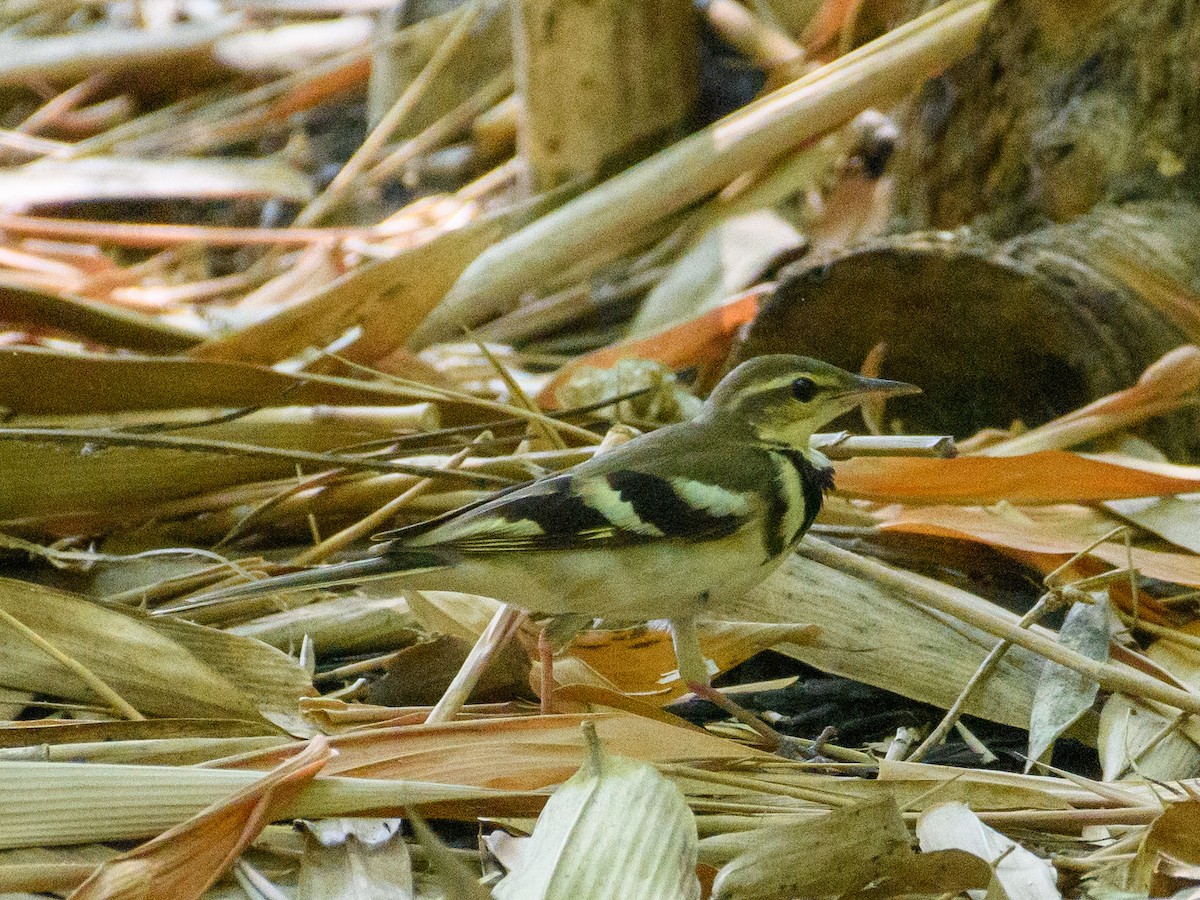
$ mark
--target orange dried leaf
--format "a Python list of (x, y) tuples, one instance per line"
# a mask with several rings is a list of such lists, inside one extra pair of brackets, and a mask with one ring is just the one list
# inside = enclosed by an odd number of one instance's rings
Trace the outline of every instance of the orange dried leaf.
[(556, 392), (580, 367), (610, 368), (623, 358), (639, 358), (657, 361), (676, 370), (697, 366), (704, 368), (718, 367), (724, 363), (739, 329), (756, 316), (760, 302), (772, 289), (767, 285), (758, 285), (717, 308), (646, 338), (616, 344), (578, 358), (560, 369), (536, 399), (543, 409), (557, 408)]
[[(885, 530), (944, 536), (979, 541), (995, 547), (1033, 553), (1071, 556), (1088, 548), (1097, 536), (1092, 529), (1066, 527), (1063, 521), (1051, 524), (1018, 513), (1010, 514), (974, 507), (933, 506), (903, 510), (883, 524)], [(1200, 556), (1134, 548), (1131, 552), (1134, 565), (1141, 575), (1179, 584), (1200, 587)], [(1094, 548), (1090, 554), (1116, 567), (1126, 566), (1128, 553), (1122, 542), (1108, 541)]]
[[(677, 665), (670, 635), (666, 632), (638, 628), (613, 632), (591, 632), (577, 636), (570, 652), (621, 690), (628, 693), (646, 696), (652, 702), (665, 705), (688, 693), (688, 687), (676, 677), (669, 680), (663, 677), (677, 669)], [(727, 671), (762, 650), (783, 642), (807, 643), (814, 639), (819, 631), (815, 626), (800, 624), (773, 624), (742, 622), (707, 622), (700, 625), (701, 644), (705, 655), (715, 663), (718, 671)]]
[[(531, 716), (378, 729), (333, 737), (330, 742), (337, 754), (324, 774), (372, 778), (397, 778), (515, 790), (535, 790), (564, 781), (581, 765), (585, 751), (579, 725), (592, 719), (605, 746), (624, 755), (651, 763), (742, 758), (754, 754), (752, 750), (711, 735), (630, 714), (613, 712), (604, 714)], [(287, 758), (300, 744), (239, 758), (237, 768), (265, 768)]]
[(260, 831), (287, 807), (334, 755), (325, 738), (317, 738), (305, 745), (303, 750), (245, 789), (135, 849), (106, 862), (71, 895), (69, 900), (187, 900), (200, 897), (234, 862)]
[(984, 448), (981, 453), (988, 456), (1013, 456), (1043, 450), (1069, 447), (1108, 433), (1133, 426), (1149, 418), (1170, 412), (1190, 402), (1200, 384), (1200, 348), (1193, 345), (1184, 345), (1169, 352), (1147, 368), (1135, 385), (1101, 398), (1083, 407), (1027, 432)]
[(948, 459), (906, 457), (859, 457), (834, 464), (838, 493), (854, 497), (887, 502), (978, 505), (1006, 501), (1021, 505), (1094, 502), (1137, 497), (1169, 495), (1200, 491), (1200, 468), (1181, 466), (1149, 466), (1139, 461), (1117, 457), (1098, 458), (1062, 451), (1047, 451), (1014, 457), (963, 457)]

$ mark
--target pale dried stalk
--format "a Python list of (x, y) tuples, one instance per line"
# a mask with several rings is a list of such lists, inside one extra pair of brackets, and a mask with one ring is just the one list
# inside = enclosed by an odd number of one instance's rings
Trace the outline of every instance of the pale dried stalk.
[(233, 31), (239, 25), (237, 16), (229, 16), (210, 22), (180, 25), (164, 29), (92, 29), (83, 33), (46, 37), (16, 38), (8, 42), (0, 59), (0, 84), (14, 84), (31, 77), (53, 80), (88, 76), (100, 70), (155, 62), (161, 63), (207, 50), (221, 37)]
[(511, 66), (494, 77), (459, 105), (414, 137), (403, 142), (368, 171), (365, 176), (368, 183), (377, 184), (392, 176), (415, 158), (449, 141), (457, 134), (467, 129), (476, 118), (512, 94), (514, 81)]
[(465, 703), (494, 654), (504, 647), (512, 637), (525, 613), (517, 608), (503, 604), (497, 610), (491, 621), (470, 652), (467, 658), (441, 698), (431, 711), (425, 722), (426, 725), (440, 724), (453, 718)]
[(293, 224), (297, 226), (312, 226), (339, 203), (350, 186), (375, 158), (387, 141), (404, 123), (435, 79), (445, 68), (457, 52), (484, 7), (479, 0), (473, 0), (460, 14), (453, 28), (423, 69), (380, 120), (371, 132), (326, 188), (324, 192), (305, 206), (296, 217)]
[[(949, 733), (950, 729), (961, 724), (958, 720), (963, 709), (975, 690), (1000, 663), (1012, 645), (1009, 640), (1002, 640), (993, 647), (976, 672), (966, 684), (939, 724), (907, 758), (907, 762), (918, 762)], [(1120, 533), (1129, 534), (1128, 526), (1120, 526), (1107, 533), (1057, 568), (1044, 579), (1044, 584), (1051, 585), (1056, 577), (1095, 549)], [(1031, 609), (1027, 611), (1017, 624), (1019, 628), (1026, 629), (1035, 624), (1059, 601), (1057, 593), (1052, 589), (1040, 598)], [(1114, 573), (1105, 573), (1097, 579), (1111, 579)], [(1117, 576), (1127, 574), (1118, 570)]]
[(678, 143), (576, 198), (485, 251), (465, 271), (448, 295), (413, 336), (411, 343), (419, 347), (454, 335), (459, 323), (476, 324), (513, 305), (519, 296), (567, 269), (577, 259), (603, 256), (617, 236), (636, 234), (719, 189), (749, 169), (769, 163), (805, 141), (841, 125), (862, 110), (895, 99), (973, 50), (993, 0), (953, 0), (943, 5)]
[(789, 35), (766, 24), (743, 5), (733, 0), (712, 0), (704, 6), (704, 13), (714, 31), (726, 42), (734, 47), (756, 65), (768, 71), (770, 80), (776, 86), (800, 75), (805, 62), (805, 52)]
[[(0, 761), (0, 849), (139, 839), (156, 835), (262, 778), (263, 772), (187, 766), (127, 765), (103, 763), (14, 762)], [(518, 796), (513, 793), (482, 788), (416, 781), (327, 776), (315, 778), (280, 816), (280, 821), (358, 814), (365, 810), (395, 809), (402, 806)]]
[[(376, 531), (414, 498), (429, 489), (436, 482), (431, 478), (424, 478), (364, 518), (340, 531), (313, 547), (296, 555), (293, 561), (296, 565), (311, 565), (322, 561), (332, 554), (338, 552), (357, 539), (368, 536)], [(449, 470), (456, 469), (459, 465), (470, 453), (470, 448), (464, 448), (450, 458), (442, 468)]]
[(55, 442), (81, 442), (104, 446), (144, 447), (220, 453), (245, 456), (270, 457), (345, 469), (398, 471), (423, 477), (441, 477), (494, 482), (504, 480), (479, 472), (468, 474), (413, 465), (389, 459), (266, 447), (228, 441), (188, 438), (172, 435), (159, 435), (71, 429), (0, 428), (0, 440), (9, 439)]

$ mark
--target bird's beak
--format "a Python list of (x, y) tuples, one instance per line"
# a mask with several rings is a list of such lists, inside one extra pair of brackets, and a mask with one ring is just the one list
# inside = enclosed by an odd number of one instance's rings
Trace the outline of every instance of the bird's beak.
[(909, 395), (923, 392), (921, 388), (905, 382), (854, 375), (849, 380), (845, 388), (839, 395), (839, 399), (846, 400), (857, 400), (872, 395), (880, 397)]

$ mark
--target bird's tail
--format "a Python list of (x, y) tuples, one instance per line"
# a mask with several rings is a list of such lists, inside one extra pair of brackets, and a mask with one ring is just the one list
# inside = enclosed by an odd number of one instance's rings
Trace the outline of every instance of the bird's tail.
[(324, 588), (443, 568), (445, 563), (434, 554), (420, 551), (401, 551), (333, 565), (320, 567), (262, 579), (189, 597), (169, 606), (155, 609), (154, 614), (185, 612), (270, 593), (310, 588)]

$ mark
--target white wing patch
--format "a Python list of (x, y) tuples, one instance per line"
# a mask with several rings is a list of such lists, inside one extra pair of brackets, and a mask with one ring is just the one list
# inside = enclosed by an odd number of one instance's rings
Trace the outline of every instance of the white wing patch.
[(750, 511), (750, 501), (747, 494), (727, 490), (717, 485), (680, 477), (671, 479), (672, 489), (692, 507), (703, 510), (717, 517), (731, 516), (736, 517), (745, 517)]
[(617, 528), (627, 532), (652, 537), (662, 537), (665, 533), (654, 525), (645, 521), (639, 517), (631, 503), (623, 499), (620, 493), (609, 485), (605, 478), (578, 478), (573, 488), (575, 493), (590, 507), (598, 512)]
[(498, 516), (488, 516), (459, 522), (450, 522), (428, 533), (420, 543), (435, 544), (445, 542), (454, 543), (480, 538), (534, 538), (543, 536), (545, 532), (541, 525), (528, 519), (510, 521)]

